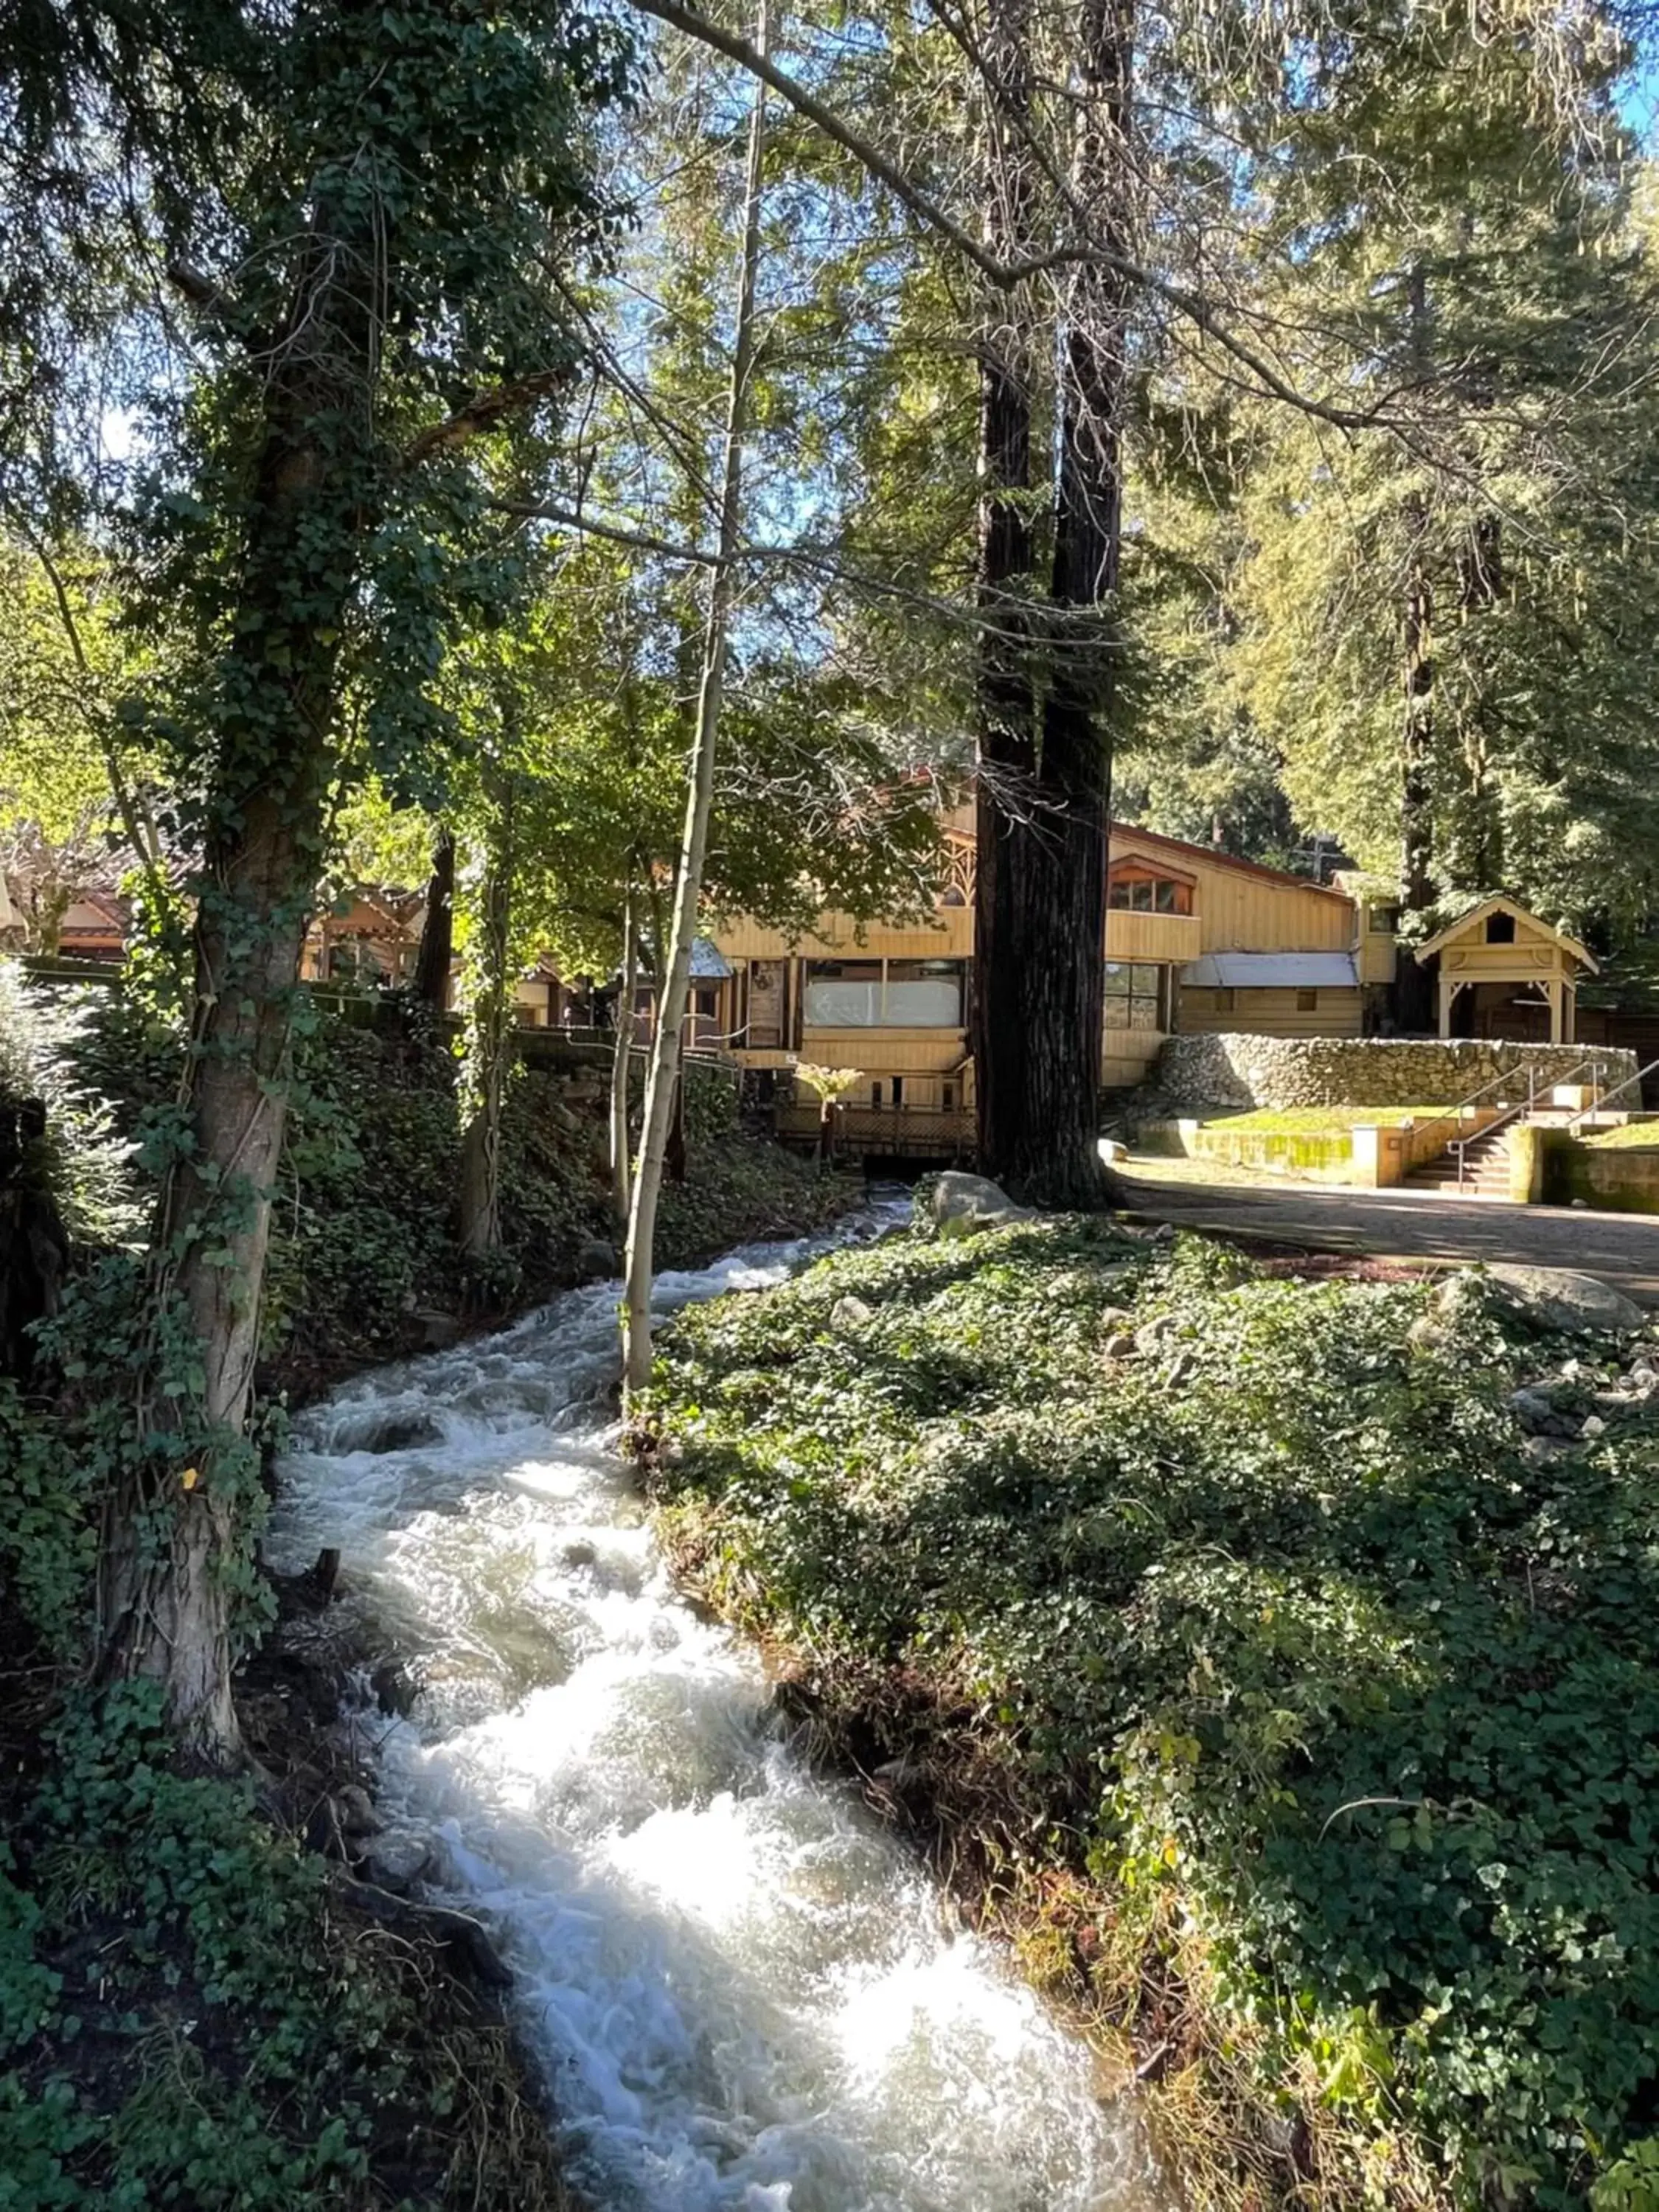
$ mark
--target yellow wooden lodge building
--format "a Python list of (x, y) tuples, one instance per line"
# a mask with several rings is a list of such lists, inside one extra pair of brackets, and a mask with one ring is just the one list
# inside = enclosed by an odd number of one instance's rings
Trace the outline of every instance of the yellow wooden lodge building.
[[(1395, 976), (1397, 911), (1349, 878), (1329, 885), (1127, 824), (1113, 824), (1109, 848), (1102, 1080), (1110, 1089), (1143, 1081), (1170, 1034), (1234, 1031), (1292, 1036), (1358, 1036), (1386, 1028), (1389, 989)], [(837, 1115), (849, 1146), (902, 1152), (966, 1142), (971, 1132), (973, 1074), (969, 1040), (975, 847), (970, 806), (947, 817), (948, 877), (933, 916), (919, 925), (857, 927), (847, 915), (824, 913), (810, 938), (798, 942), (744, 917), (716, 927), (699, 944), (689, 1037), (696, 1046), (730, 1052), (744, 1068), (784, 1073), (800, 1061), (860, 1073)], [(1439, 1033), (1571, 1040), (1576, 979), (1594, 963), (1586, 950), (1505, 898), (1487, 900), (1416, 955), (1438, 970)], [(780, 1110), (783, 1133), (805, 1136), (818, 1122), (817, 1102), (804, 1097)]]

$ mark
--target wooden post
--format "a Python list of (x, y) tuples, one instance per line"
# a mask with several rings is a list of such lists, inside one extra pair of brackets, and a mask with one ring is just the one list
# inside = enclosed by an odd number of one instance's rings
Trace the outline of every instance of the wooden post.
[(1551, 978), (1547, 986), (1550, 1008), (1550, 1042), (1555, 1045), (1569, 1041), (1565, 1023), (1565, 985), (1558, 974)]
[(1438, 1021), (1437, 1034), (1442, 1038), (1449, 1038), (1451, 1034), (1450, 1023), (1452, 1002), (1457, 986), (1443, 970), (1438, 981)]

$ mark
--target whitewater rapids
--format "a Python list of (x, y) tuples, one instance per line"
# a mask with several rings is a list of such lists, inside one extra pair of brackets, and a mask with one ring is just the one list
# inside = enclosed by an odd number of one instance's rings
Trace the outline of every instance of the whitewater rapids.
[[(298, 1421), (267, 1551), (289, 1572), (337, 1546), (355, 1596), (423, 1685), (409, 1720), (380, 1723), (380, 1811), (433, 1844), (445, 1900), (479, 1914), (513, 1972), (526, 2038), (543, 2068), (571, 2176), (599, 2206), (634, 2212), (1144, 2212), (1165, 2200), (1132, 2108), (1103, 2101), (1091, 2055), (1051, 2020), (993, 1944), (953, 1928), (932, 1877), (847, 1787), (811, 1771), (793, 1747), (755, 1654), (691, 1612), (665, 1571), (628, 1468), (612, 1453), (617, 1285), (570, 1292), (501, 1334), (358, 1378)], [(662, 1277), (658, 1310), (774, 1282), (836, 1239), (740, 1249), (708, 1269)], [(890, 1206), (841, 1232), (870, 1235), (897, 1217)]]

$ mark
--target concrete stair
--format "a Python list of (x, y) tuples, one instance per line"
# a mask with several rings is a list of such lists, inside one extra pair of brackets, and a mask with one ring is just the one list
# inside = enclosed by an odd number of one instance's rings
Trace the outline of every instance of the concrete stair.
[(1400, 1188), (1444, 1196), (1507, 1200), (1510, 1194), (1510, 1164), (1506, 1141), (1508, 1127), (1496, 1127), (1470, 1139), (1466, 1149), (1463, 1181), (1459, 1184), (1457, 1158), (1449, 1149), (1409, 1170)]

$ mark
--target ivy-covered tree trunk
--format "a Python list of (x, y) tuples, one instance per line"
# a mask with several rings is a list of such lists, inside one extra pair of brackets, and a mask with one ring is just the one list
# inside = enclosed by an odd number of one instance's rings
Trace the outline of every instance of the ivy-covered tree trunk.
[[(1417, 934), (1425, 934), (1436, 894), (1434, 873), (1434, 796), (1431, 758), (1434, 720), (1433, 594), (1428, 568), (1428, 521), (1422, 493), (1414, 491), (1407, 498), (1406, 520), (1408, 565), (1403, 623), (1403, 701), (1401, 747), (1401, 904), (1404, 917), (1417, 923)], [(1393, 1008), (1397, 1026), (1407, 1034), (1431, 1030), (1436, 1026), (1431, 977), (1407, 950), (1403, 948), (1396, 967)]]
[(450, 828), (441, 825), (434, 842), (432, 868), (427, 889), (425, 911), (413, 984), (415, 998), (437, 1013), (447, 1006), (453, 943), (453, 910), (457, 843)]
[(371, 440), (372, 328), (361, 226), (321, 204), (284, 326), (270, 344), (262, 386), (262, 445), (240, 544), (237, 624), (212, 702), (218, 722), (195, 920), (193, 1003), (179, 1145), (163, 1182), (149, 1299), (154, 1354), (141, 1380), (137, 1432), (166, 1441), (133, 1460), (106, 1501), (100, 1550), (100, 1616), (105, 1671), (158, 1679), (185, 1750), (217, 1763), (236, 1759), (241, 1748), (230, 1688), (235, 1612), (254, 1582), (247, 1534), (261, 1500), (257, 1456), (245, 1433), (253, 1380), (269, 1222), (286, 1116), (291, 1023), (302, 942), (320, 863), (337, 698), (337, 658), (355, 580), (354, 551), (369, 522), (362, 492)]

